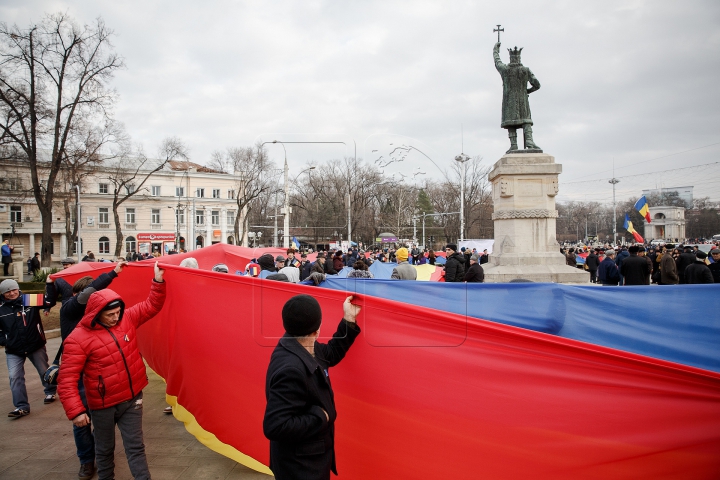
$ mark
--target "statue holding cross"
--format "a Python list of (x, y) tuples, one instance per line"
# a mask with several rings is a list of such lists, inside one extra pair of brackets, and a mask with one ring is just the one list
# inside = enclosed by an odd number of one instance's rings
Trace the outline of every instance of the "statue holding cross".
[[(510, 64), (505, 64), (501, 61), (499, 51), (501, 44), (499, 40), (500, 31), (505, 31), (498, 26), (493, 32), (498, 32), (498, 41), (495, 45), (493, 52), (496, 68), (500, 74), (503, 82), (503, 94), (501, 127), (508, 130), (511, 146), (507, 153), (542, 153), (541, 149), (534, 142), (532, 134), (533, 121), (531, 115), (529, 104), (529, 94), (539, 89), (541, 85), (529, 68), (522, 65), (521, 60), (522, 48), (508, 49), (510, 56)], [(524, 136), (524, 150), (519, 150), (517, 143), (517, 128), (522, 128)], [(529, 83), (532, 88), (527, 88)]]

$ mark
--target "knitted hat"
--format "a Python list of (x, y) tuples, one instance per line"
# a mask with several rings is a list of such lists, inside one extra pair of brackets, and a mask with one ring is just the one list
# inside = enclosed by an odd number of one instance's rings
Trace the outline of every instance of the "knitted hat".
[(454, 251), (457, 251), (457, 245), (455, 244), (447, 244), (446, 247), (446, 249), (450, 249)]
[(408, 258), (408, 251), (405, 247), (398, 249), (396, 252), (396, 258), (400, 261), (406, 261)]
[(474, 261), (477, 262), (478, 260), (478, 256), (477, 254), (473, 254), (470, 258), (470, 261)]
[(7, 280), (3, 280), (0, 284), (0, 295), (3, 295), (9, 291), (18, 289), (19, 291), (19, 287), (18, 282), (12, 279), (5, 279)]
[(287, 333), (293, 336), (303, 336), (308, 335), (318, 330), (321, 324), (322, 318), (322, 313), (321, 308), (316, 299), (309, 295), (297, 295), (288, 300), (285, 304), (282, 310), (283, 327)]

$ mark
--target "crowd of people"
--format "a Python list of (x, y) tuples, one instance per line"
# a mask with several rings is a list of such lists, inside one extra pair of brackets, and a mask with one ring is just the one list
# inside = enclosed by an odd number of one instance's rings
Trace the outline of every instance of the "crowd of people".
[(649, 245), (641, 244), (612, 246), (606, 245), (592, 248), (587, 246), (562, 248), (561, 252), (566, 256), (567, 264), (574, 267), (578, 265), (578, 256), (584, 256), (584, 268), (589, 272), (590, 282), (610, 286), (619, 285), (624, 286), (657, 284), (662, 285), (720, 283), (720, 245), (716, 243), (708, 244), (709, 254), (704, 251), (696, 244), (677, 245), (673, 244)]

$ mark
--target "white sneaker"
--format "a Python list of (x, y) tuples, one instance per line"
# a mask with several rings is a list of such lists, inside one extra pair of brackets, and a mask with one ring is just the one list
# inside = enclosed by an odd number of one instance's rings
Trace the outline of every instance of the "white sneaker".
[(44, 404), (49, 404), (54, 402), (56, 398), (57, 397), (53, 394), (54, 395), (46, 395), (44, 399)]

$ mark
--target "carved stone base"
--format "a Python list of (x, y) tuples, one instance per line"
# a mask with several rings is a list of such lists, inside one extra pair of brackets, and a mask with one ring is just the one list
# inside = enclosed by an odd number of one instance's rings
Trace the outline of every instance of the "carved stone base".
[(558, 176), (562, 170), (551, 155), (542, 153), (540, 149), (511, 150), (497, 161), (488, 177), (493, 186), (494, 245), (489, 264), (483, 265), (486, 282), (492, 283), (507, 282), (517, 279), (524, 279), (536, 282), (571, 283), (589, 283), (589, 274), (566, 264), (566, 258), (560, 252), (556, 237), (556, 220), (558, 213), (555, 207), (555, 197), (558, 192)]
[(508, 154), (522, 154), (539, 153), (543, 153), (543, 149), (518, 149), (516, 150), (509, 150), (505, 153)]
[(589, 284), (589, 273), (577, 268), (566, 265), (492, 265), (484, 264), (485, 283), (505, 283), (517, 279), (522, 279), (540, 283)]

